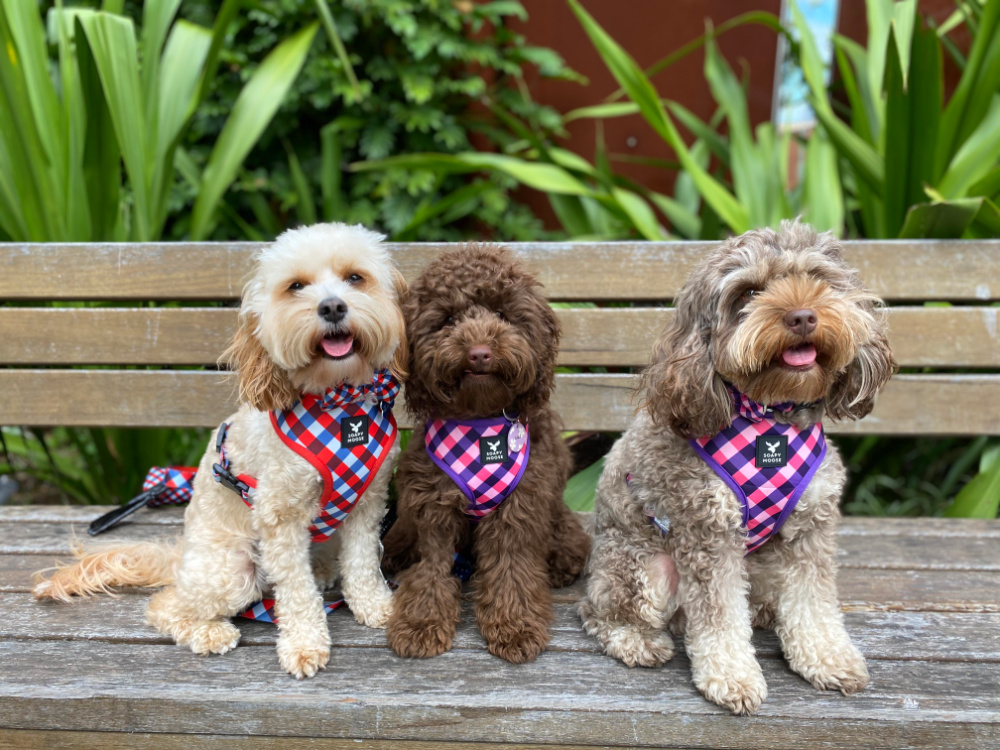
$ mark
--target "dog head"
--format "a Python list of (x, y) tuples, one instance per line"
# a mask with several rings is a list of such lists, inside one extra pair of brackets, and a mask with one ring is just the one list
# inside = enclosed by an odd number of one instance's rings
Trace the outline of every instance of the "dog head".
[(781, 231), (758, 230), (730, 239), (698, 265), (678, 294), (673, 319), (654, 346), (652, 363), (639, 382), (653, 420), (688, 438), (714, 434), (731, 423), (731, 398), (724, 384), (728, 381), (754, 401), (765, 404), (822, 402), (820, 409), (834, 419), (861, 419), (872, 410), (875, 397), (897, 368), (887, 342), (885, 314), (880, 300), (863, 286), (856, 273), (845, 265), (840, 242), (830, 233), (819, 234), (799, 222), (782, 222)]
[(244, 290), (237, 331), (222, 360), (238, 372), (240, 400), (259, 410), (290, 408), (301, 392), (322, 393), (328, 388), (345, 382), (355, 384), (369, 380), (376, 369), (390, 366), (399, 378), (405, 375), (405, 330), (400, 304), (407, 285), (381, 245), (383, 237), (360, 226), (322, 224), (286, 231), (257, 256), (254, 271)]
[(506, 409), (528, 414), (548, 401), (554, 381), (553, 367), (557, 356), (559, 329), (555, 314), (540, 293), (538, 284), (504, 248), (473, 244), (443, 255), (430, 264), (411, 285), (404, 307), (410, 351), (411, 374), (406, 387), (407, 406), (416, 417), (466, 418), (492, 416)]

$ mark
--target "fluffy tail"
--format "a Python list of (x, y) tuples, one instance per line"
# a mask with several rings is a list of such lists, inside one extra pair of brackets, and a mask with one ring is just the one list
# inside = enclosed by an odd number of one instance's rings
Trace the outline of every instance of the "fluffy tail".
[[(81, 546), (72, 550), (77, 558), (75, 563), (39, 571), (35, 575), (36, 584), (32, 592), (36, 599), (52, 599), (67, 602), (71, 601), (73, 596), (86, 596), (98, 593), (113, 594), (112, 587), (160, 587), (174, 582), (181, 555), (179, 539), (171, 542), (146, 542), (114, 545), (87, 552)], [(52, 576), (45, 580), (45, 575), (53, 571)]]

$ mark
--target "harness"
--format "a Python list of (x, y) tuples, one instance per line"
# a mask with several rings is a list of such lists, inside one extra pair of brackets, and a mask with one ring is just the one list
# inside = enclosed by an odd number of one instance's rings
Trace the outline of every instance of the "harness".
[[(386, 370), (377, 371), (371, 383), (360, 386), (341, 385), (327, 390), (322, 396), (304, 393), (291, 409), (270, 412), (271, 425), (284, 444), (309, 462), (318, 471), (323, 483), (320, 512), (308, 529), (314, 543), (330, 539), (361, 497), (389, 453), (398, 431), (392, 408), (401, 384)], [(213, 475), (218, 482), (238, 493), (248, 507), (253, 507), (253, 498), (257, 483), (255, 478), (246, 474), (232, 475), (225, 449), (225, 441), (228, 424), (224, 423), (219, 428), (216, 444), (221, 461), (213, 466)]]
[(503, 416), (470, 420), (450, 420), (428, 419), (425, 431), (425, 447), (430, 459), (453, 480), (469, 501), (465, 514), (473, 521), (479, 521), (498, 507), (515, 489), (522, 477), (529, 459), (530, 441), (527, 424), (522, 424), (517, 415), (513, 419)]
[(776, 534), (791, 513), (825, 457), (826, 445), (822, 424), (818, 422), (804, 428), (777, 422), (774, 412), (790, 413), (797, 405), (789, 403), (767, 406), (754, 402), (727, 383), (733, 399), (734, 409), (732, 424), (713, 436), (688, 441), (694, 450), (733, 491), (741, 503), (744, 525), (747, 531), (746, 545), (748, 554), (756, 550)]

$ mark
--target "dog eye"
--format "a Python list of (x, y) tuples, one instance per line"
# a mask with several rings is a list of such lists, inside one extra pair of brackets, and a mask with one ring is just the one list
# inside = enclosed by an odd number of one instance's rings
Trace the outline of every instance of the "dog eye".
[(444, 328), (453, 325), (455, 321), (453, 316), (449, 315), (445, 319), (441, 327)]
[(743, 292), (742, 299), (745, 302), (747, 302), (760, 293), (760, 289), (750, 288)]
[(293, 281), (288, 287), (288, 291), (297, 291), (303, 289), (304, 285), (298, 281)]
[(352, 284), (358, 284), (364, 280), (362, 276), (356, 273), (352, 273), (348, 278), (347, 281)]
[(508, 319), (504, 312), (500, 310), (496, 310), (498, 311), (495, 311), (496, 316), (502, 321), (508, 322)]

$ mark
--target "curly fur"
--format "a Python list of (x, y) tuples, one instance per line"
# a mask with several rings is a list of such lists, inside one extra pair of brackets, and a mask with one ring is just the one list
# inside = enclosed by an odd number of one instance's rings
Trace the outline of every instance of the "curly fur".
[[(411, 287), (404, 308), (410, 351), (411, 376), (406, 385), (407, 405), (418, 425), (400, 460), (397, 476), (399, 519), (386, 537), (385, 566), (390, 570), (409, 568), (402, 576), (387, 634), (390, 645), (399, 655), (413, 657), (435, 656), (450, 648), (460, 614), (460, 582), (450, 574), (454, 549), (464, 549), (477, 561), (473, 582), (477, 621), (491, 653), (513, 662), (531, 661), (547, 646), (552, 616), (550, 586), (565, 586), (576, 578), (584, 564), (591, 541), (561, 499), (572, 461), (560, 435), (561, 424), (549, 406), (559, 335), (558, 319), (541, 295), (536, 281), (503, 248), (471, 245), (444, 255), (428, 266)], [(472, 418), (499, 415), (503, 409), (528, 419), (532, 455), (518, 487), (496, 510), (472, 527), (464, 513), (468, 501), (452, 480), (433, 463), (425, 451), (423, 425), (428, 418)], [(486, 374), (470, 373), (469, 349), (479, 345), (489, 345), (493, 357)]]
[[(273, 587), (279, 619), (278, 658), (283, 667), (296, 677), (312, 676), (328, 663), (330, 640), (321, 591), (340, 577), (345, 599), (360, 623), (384, 628), (391, 610), (392, 596), (380, 572), (379, 535), (397, 444), (332, 540), (312, 546), (307, 529), (317, 512), (322, 490), (315, 468), (283, 444), (271, 426), (268, 410), (289, 408), (302, 392), (323, 393), (330, 385), (369, 382), (375, 369), (391, 366), (400, 376), (405, 372), (406, 344), (400, 301), (406, 286), (381, 244), (382, 237), (359, 226), (324, 224), (285, 232), (257, 257), (254, 272), (244, 291), (238, 328), (224, 358), (237, 372), (241, 406), (230, 418), (226, 445), (233, 473), (251, 474), (259, 480), (251, 511), (237, 495), (212, 479), (212, 464), (218, 460), (214, 431), (199, 466), (181, 543), (114, 545), (79, 552), (77, 563), (61, 568), (34, 588), (35, 597), (69, 601), (73, 596), (108, 591), (117, 586), (164, 587), (152, 597), (146, 616), (151, 625), (200, 654), (224, 653), (235, 647), (241, 634), (229, 619), (262, 597), (266, 587)], [(326, 336), (353, 336), (353, 354), (339, 360), (324, 356), (321, 342)], [(329, 323), (319, 313), (320, 302), (338, 296), (348, 308), (340, 323)]]
[[(729, 240), (700, 263), (677, 296), (675, 314), (654, 347), (652, 363), (639, 380), (642, 409), (607, 458), (595, 501), (595, 531), (587, 593), (579, 608), (586, 630), (600, 640), (606, 652), (633, 666), (658, 666), (673, 656), (673, 643), (666, 626), (683, 633), (696, 685), (707, 698), (737, 713), (753, 713), (766, 696), (766, 685), (750, 641), (753, 624), (775, 628), (790, 666), (818, 688), (853, 693), (869, 683), (865, 662), (844, 629), (835, 586), (835, 534), (846, 471), (832, 443), (809, 486), (776, 537), (747, 557), (739, 499), (691, 448), (686, 438), (714, 434), (731, 423), (731, 401), (723, 383), (731, 382), (751, 398), (766, 405), (790, 400), (804, 404), (785, 418), (804, 427), (822, 418), (859, 419), (871, 411), (876, 395), (895, 370), (881, 304), (844, 263), (839, 242), (831, 234), (818, 234), (806, 225), (785, 222), (779, 232), (760, 229)], [(817, 354), (815, 366), (803, 371), (782, 366), (782, 351), (811, 343)], [(816, 312), (816, 330), (804, 335), (784, 322), (786, 313), (804, 308)], [(663, 537), (644, 516), (646, 506), (672, 523), (669, 535)]]

